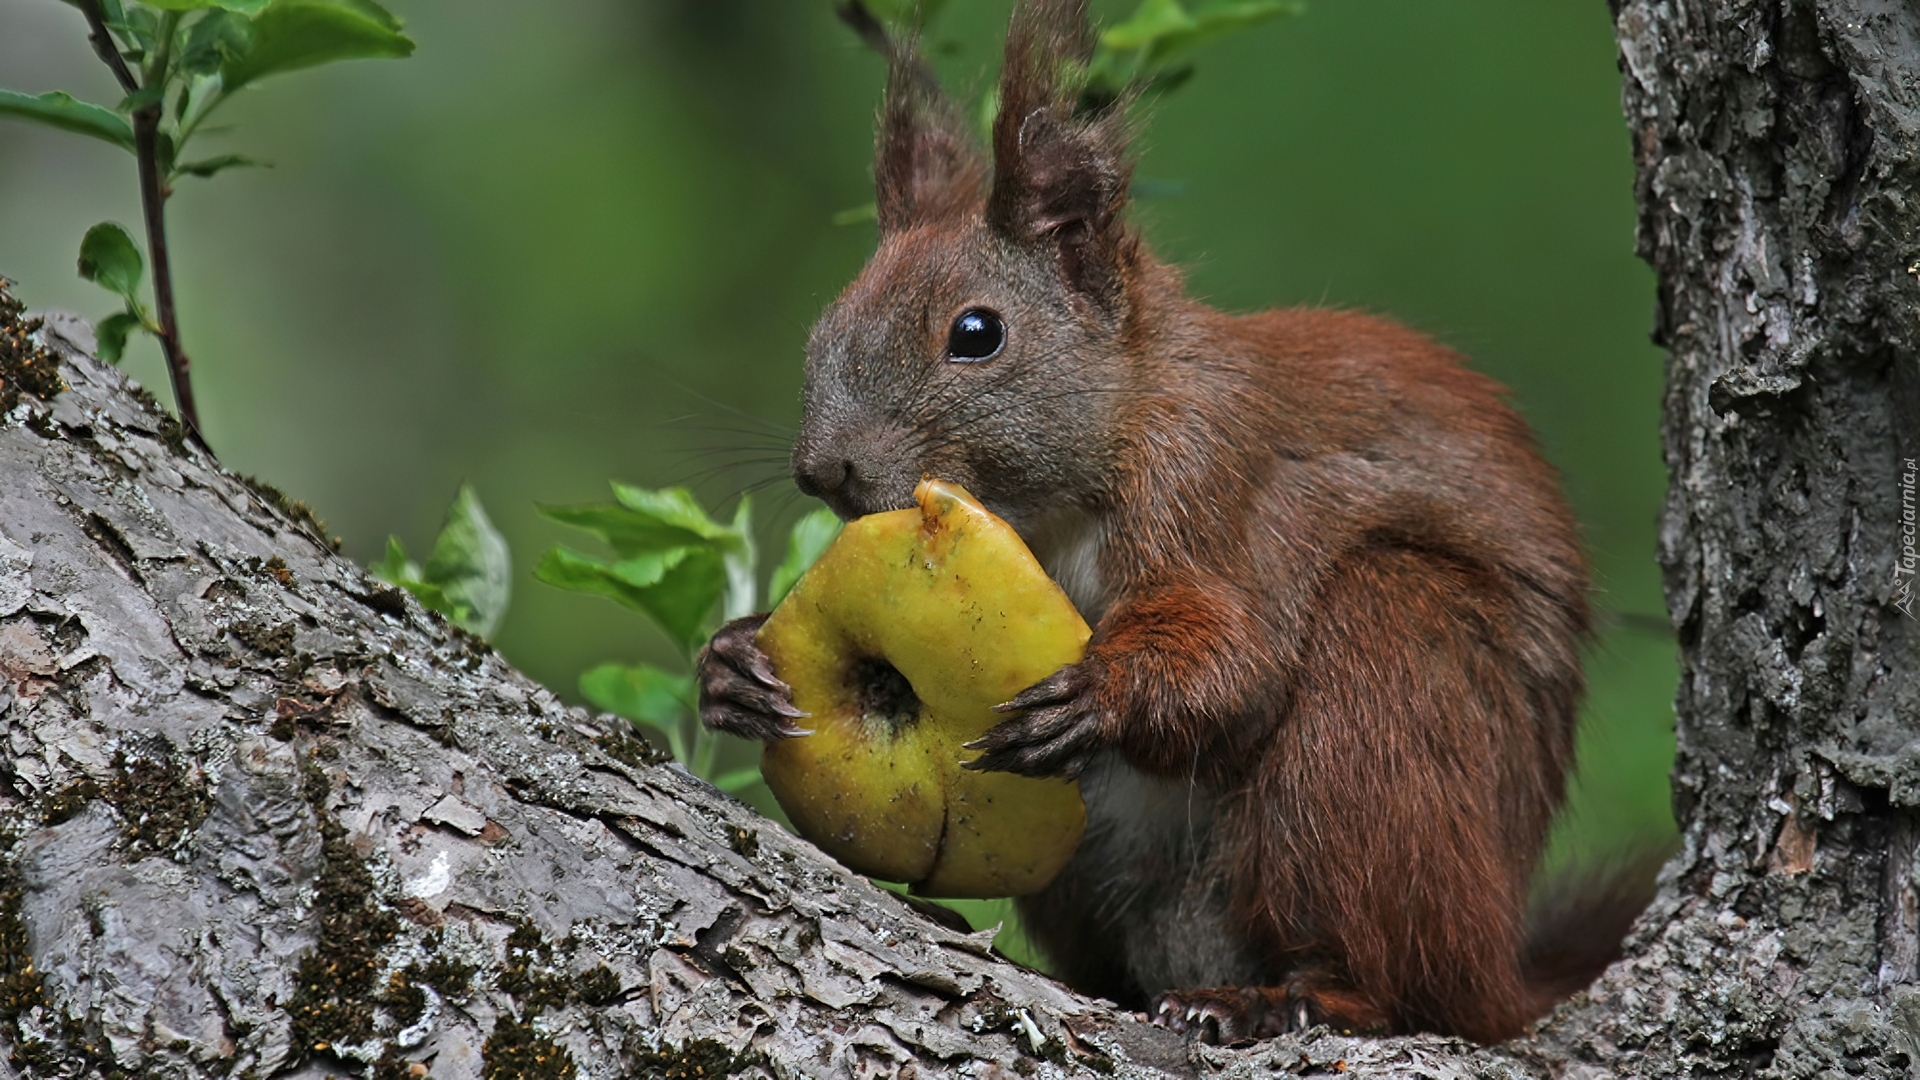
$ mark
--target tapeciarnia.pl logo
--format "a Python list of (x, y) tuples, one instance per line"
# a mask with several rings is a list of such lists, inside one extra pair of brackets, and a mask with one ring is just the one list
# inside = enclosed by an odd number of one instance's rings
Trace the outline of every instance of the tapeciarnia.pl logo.
[(1916, 552), (1916, 542), (1920, 529), (1917, 525), (1915, 491), (1917, 467), (1915, 458), (1905, 458), (1901, 475), (1901, 512), (1899, 520), (1900, 546), (1895, 562), (1895, 589), (1892, 604), (1910, 618), (1916, 617), (1915, 574), (1920, 557)]

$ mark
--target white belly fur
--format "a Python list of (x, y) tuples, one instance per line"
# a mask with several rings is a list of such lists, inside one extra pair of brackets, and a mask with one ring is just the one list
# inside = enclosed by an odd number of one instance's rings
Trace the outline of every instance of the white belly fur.
[[(1256, 983), (1261, 972), (1229, 920), (1227, 884), (1210, 843), (1217, 794), (1189, 777), (1164, 777), (1141, 772), (1111, 750), (1096, 757), (1080, 781), (1087, 812), (1087, 830), (1067, 872), (1088, 883), (1097, 909), (1086, 915), (1117, 929), (1128, 972), (1143, 991)], [(1094, 516), (1074, 511), (1036, 527), (1029, 545), (1088, 622), (1097, 627), (1111, 600), (1099, 569), (1105, 526)]]

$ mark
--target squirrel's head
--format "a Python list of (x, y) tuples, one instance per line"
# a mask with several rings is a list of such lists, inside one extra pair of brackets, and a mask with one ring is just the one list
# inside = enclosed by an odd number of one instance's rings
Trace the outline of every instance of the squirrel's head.
[(1032, 525), (1051, 510), (1095, 498), (1111, 469), (1134, 315), (1131, 284), (1142, 253), (1123, 216), (1129, 173), (1124, 102), (1086, 110), (1069, 75), (1092, 53), (1084, 0), (1021, 2), (1009, 33), (989, 163), (912, 48), (886, 40), (877, 24), (851, 19), (888, 53), (890, 74), (874, 167), (880, 242), (866, 268), (815, 324), (807, 349), (803, 418), (791, 461), (797, 485), (846, 517), (910, 506), (914, 485), (925, 475), (958, 482), (1017, 527)]

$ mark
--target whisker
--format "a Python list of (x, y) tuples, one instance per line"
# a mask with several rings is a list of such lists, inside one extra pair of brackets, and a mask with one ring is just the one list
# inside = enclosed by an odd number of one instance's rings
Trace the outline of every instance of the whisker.
[(728, 403), (712, 398), (669, 376), (663, 380), (680, 391), (711, 406), (733, 414), (759, 427), (761, 433), (786, 436), (790, 437), (793, 433), (793, 429), (747, 411)]

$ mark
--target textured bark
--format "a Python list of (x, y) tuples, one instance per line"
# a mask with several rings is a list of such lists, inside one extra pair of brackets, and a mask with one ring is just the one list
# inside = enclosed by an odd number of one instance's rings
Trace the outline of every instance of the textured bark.
[(1682, 652), (1675, 792), (1685, 845), (1627, 963), (1548, 1034), (1557, 1051), (1636, 1075), (1910, 1076), (1920, 1044), (1915, 859), (1920, 788), (1920, 624), (1900, 609), (1900, 517), (1913, 506), (1914, 456), (1920, 456), (1915, 334), (1920, 328), (1920, 288), (1909, 274), (1920, 224), (1920, 7), (1894, 0), (1627, 0), (1615, 10), (1625, 78), (1624, 104), (1637, 158), (1640, 244), (1660, 280), (1658, 333), (1670, 352), (1662, 439), (1673, 479), (1660, 533), (1667, 598)]
[(1894, 0), (1620, 0), (1615, 11), (1638, 179), (1642, 248), (1660, 276), (1659, 331), (1670, 351), (1664, 439), (1673, 477), (1660, 550), (1682, 653), (1676, 798), (1686, 840), (1622, 962), (1523, 1041), (1487, 1050), (1439, 1039), (1364, 1040), (1319, 1033), (1237, 1049), (1194, 1047), (992, 956), (987, 939), (939, 927), (682, 771), (648, 763), (614, 723), (564, 706), (485, 648), (333, 554), (308, 520), (194, 453), (169, 422), (73, 345), (85, 329), (54, 325), (71, 390), (48, 400), (26, 395), (0, 426), (0, 1075), (404, 1075), (420, 1061), (437, 1077), (778, 1075), (1327, 1075), (1410, 1077), (1920, 1076), (1920, 817), (1920, 624), (1902, 612), (1901, 519), (1920, 440), (1920, 287), (1908, 273), (1920, 242), (1920, 10)]

